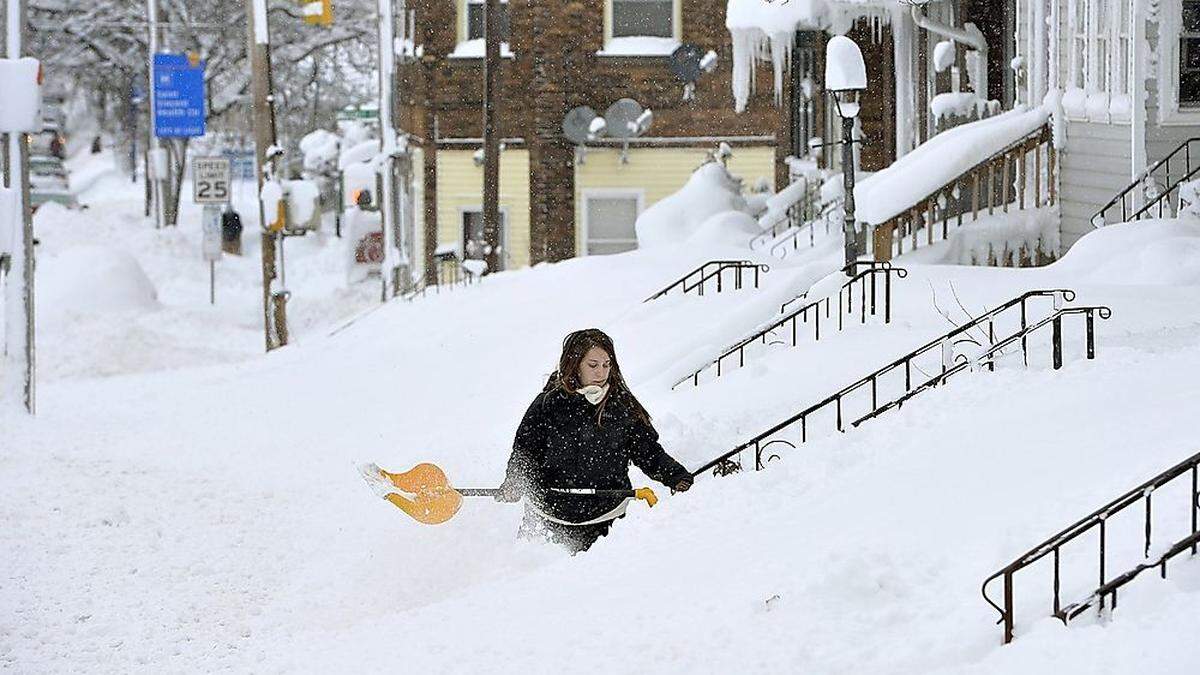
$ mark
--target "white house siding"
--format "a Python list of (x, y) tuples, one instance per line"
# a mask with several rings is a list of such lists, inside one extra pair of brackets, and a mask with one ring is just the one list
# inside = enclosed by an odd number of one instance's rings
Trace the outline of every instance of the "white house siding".
[(1093, 229), (1090, 218), (1130, 183), (1131, 146), (1129, 125), (1070, 121), (1067, 128), (1067, 145), (1061, 153), (1060, 178), (1061, 227), (1062, 245), (1064, 250)]

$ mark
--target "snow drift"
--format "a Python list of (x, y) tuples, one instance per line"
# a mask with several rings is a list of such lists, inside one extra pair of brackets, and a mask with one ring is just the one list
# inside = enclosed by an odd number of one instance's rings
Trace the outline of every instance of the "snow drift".
[(155, 309), (159, 305), (156, 289), (135, 257), (120, 248), (102, 246), (80, 246), (40, 261), (39, 283), (36, 287), (39, 316), (56, 315), (60, 309), (70, 307), (82, 308), (90, 312), (102, 312)]
[(741, 181), (718, 162), (708, 162), (695, 171), (683, 188), (646, 209), (638, 218), (635, 226), (639, 248), (647, 248), (680, 244), (701, 232), (702, 238), (708, 243), (724, 242), (734, 235), (738, 245), (745, 245), (748, 237), (758, 232), (756, 221), (750, 216), (750, 207), (741, 193)]

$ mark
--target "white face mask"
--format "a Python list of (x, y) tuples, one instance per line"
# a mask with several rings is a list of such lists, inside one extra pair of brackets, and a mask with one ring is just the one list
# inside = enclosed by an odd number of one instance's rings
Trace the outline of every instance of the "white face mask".
[(590, 385), (582, 387), (576, 390), (576, 393), (582, 395), (593, 405), (599, 404), (605, 397), (609, 389), (609, 383), (602, 386), (596, 385)]

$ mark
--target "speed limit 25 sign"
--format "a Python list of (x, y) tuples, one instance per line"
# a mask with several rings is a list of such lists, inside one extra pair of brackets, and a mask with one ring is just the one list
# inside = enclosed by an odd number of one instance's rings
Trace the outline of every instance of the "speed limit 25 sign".
[(231, 164), (229, 159), (224, 157), (198, 157), (193, 159), (194, 202), (201, 204), (223, 204), (230, 201)]

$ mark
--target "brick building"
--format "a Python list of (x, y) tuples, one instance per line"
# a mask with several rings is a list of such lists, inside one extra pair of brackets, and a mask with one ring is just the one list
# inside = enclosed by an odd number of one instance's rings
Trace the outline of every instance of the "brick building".
[[(798, 66), (785, 75), (777, 104), (771, 65), (756, 61), (752, 66), (760, 86), (737, 112), (733, 91), (733, 42), (726, 26), (727, 0), (567, 0), (560, 2), (507, 1), (503, 3), (505, 41), (500, 70), (498, 129), (504, 144), (500, 159), (501, 265), (511, 268), (583, 255), (619, 252), (634, 247), (633, 221), (643, 209), (680, 188), (709, 151), (724, 141), (735, 150), (728, 168), (750, 184), (764, 180), (774, 188), (787, 183), (786, 156), (805, 152), (808, 139), (838, 128), (817, 89), (799, 86), (805, 77), (819, 84), (828, 26), (801, 27), (792, 54)], [(439, 249), (472, 258), (472, 242), (482, 236), (482, 167), (474, 160), (482, 144), (483, 0), (408, 0), (417, 17), (415, 41), (420, 55), (398, 67), (397, 120), (414, 147), (415, 247), (428, 262)], [(888, 16), (900, 16), (889, 0), (849, 3), (864, 9), (843, 28), (863, 49), (874, 89), (864, 99), (862, 169), (881, 169), (896, 158), (897, 130), (895, 50)], [(627, 153), (612, 139), (589, 143), (583, 154), (563, 135), (562, 122), (568, 110), (585, 104), (600, 113), (621, 98), (631, 98), (655, 113), (649, 133), (629, 143)], [(718, 69), (700, 80), (692, 100), (683, 99), (683, 83), (668, 69), (668, 54), (682, 42), (718, 53)], [(922, 89), (930, 78), (919, 77), (904, 85)], [(900, 124), (922, 125), (925, 119), (901, 120)], [(833, 163), (835, 151), (824, 154)]]

